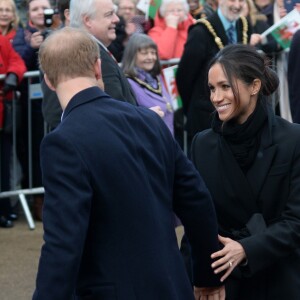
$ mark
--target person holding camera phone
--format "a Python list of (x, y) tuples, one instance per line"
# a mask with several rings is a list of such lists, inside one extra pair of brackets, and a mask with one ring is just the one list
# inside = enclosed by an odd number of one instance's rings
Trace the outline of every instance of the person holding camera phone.
[[(32, 147), (32, 187), (42, 187), (39, 157), (39, 149), (40, 143), (44, 134), (44, 124), (41, 107), (42, 99), (31, 101), (31, 108), (32, 112), (30, 121), (28, 118), (28, 91), (27, 82), (23, 82), (21, 93), (22, 113), (22, 125), (19, 141), (19, 158), (23, 171), (24, 178), (23, 176), (22, 188), (26, 188), (29, 186), (28, 173), (28, 130), (27, 124), (31, 121)], [(47, 28), (44, 21), (45, 19), (44, 11), (51, 8), (50, 2), (47, 0), (29, 0), (27, 8), (28, 12), (28, 21), (24, 29), (20, 30), (16, 35), (13, 44), (16, 50), (21, 56), (25, 62), (28, 71), (34, 71), (39, 69), (38, 64), (38, 51), (40, 46), (44, 40), (44, 33)], [(36, 220), (41, 220), (42, 216), (41, 215), (43, 199), (42, 195), (35, 195), (33, 201), (33, 213)], [(38, 76), (37, 78), (33, 78), (32, 83), (39, 83), (40, 80)]]

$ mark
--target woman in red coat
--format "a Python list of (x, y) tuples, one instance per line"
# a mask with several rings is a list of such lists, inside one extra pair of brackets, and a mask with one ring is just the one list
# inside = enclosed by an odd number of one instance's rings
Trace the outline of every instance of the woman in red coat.
[(12, 0), (0, 0), (0, 34), (4, 36), (11, 42), (13, 42), (13, 40), (16, 34), (17, 30), (19, 30), (20, 26), (20, 19), (18, 15), (16, 6), (14, 1)]
[(193, 18), (189, 13), (189, 8), (188, 4), (186, 0), (163, 0), (160, 8), (154, 20), (154, 27), (147, 33), (154, 41), (158, 47), (158, 52), (160, 59), (167, 60), (174, 58), (181, 58), (185, 44), (187, 39), (188, 31), (189, 26), (195, 22)]
[[(0, 190), (5, 191), (10, 189), (10, 161), (12, 145), (12, 138), (11, 133), (6, 133), (3, 127), (4, 123), (4, 110), (3, 99), (12, 100), (13, 96), (12, 90), (16, 89), (22, 79), (26, 69), (24, 62), (20, 56), (16, 53), (8, 39), (5, 37), (0, 35), (0, 74), (5, 74), (5, 79), (0, 80), (0, 138), (1, 150), (0, 154), (1, 164), (1, 186)], [(0, 227), (8, 228), (13, 226), (13, 224), (9, 217), (12, 212), (9, 199), (1, 199), (0, 204)]]

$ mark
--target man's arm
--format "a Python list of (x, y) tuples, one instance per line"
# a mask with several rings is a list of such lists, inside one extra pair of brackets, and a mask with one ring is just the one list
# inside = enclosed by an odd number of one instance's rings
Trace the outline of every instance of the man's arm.
[(221, 286), (220, 275), (215, 275), (211, 266), (212, 263), (211, 254), (219, 250), (220, 248), (218, 240), (218, 227), (216, 215), (212, 200), (209, 192), (198, 172), (190, 161), (189, 161), (176, 143), (176, 165), (173, 196), (174, 194), (174, 210), (182, 222), (185, 228), (185, 232), (192, 247), (194, 285), (198, 287), (210, 287)]
[(88, 227), (92, 196), (92, 188), (89, 181), (89, 173), (85, 166), (82, 158), (77, 151), (75, 146), (70, 143), (66, 136), (62, 136), (58, 131), (46, 135), (41, 147), (41, 163), (43, 178), (43, 184), (45, 188), (45, 197), (43, 213), (44, 237), (45, 243), (42, 248), (36, 284), (36, 289), (33, 300), (70, 300), (74, 291)]

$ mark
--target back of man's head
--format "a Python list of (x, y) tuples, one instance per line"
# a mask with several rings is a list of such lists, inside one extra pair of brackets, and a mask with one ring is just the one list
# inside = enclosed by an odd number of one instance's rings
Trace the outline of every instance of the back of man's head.
[(42, 44), (39, 50), (39, 61), (41, 70), (47, 75), (47, 77), (55, 89), (61, 81), (78, 77), (95, 77), (94, 66), (99, 56), (99, 49), (95, 40), (85, 31), (77, 28), (66, 27), (52, 33)]

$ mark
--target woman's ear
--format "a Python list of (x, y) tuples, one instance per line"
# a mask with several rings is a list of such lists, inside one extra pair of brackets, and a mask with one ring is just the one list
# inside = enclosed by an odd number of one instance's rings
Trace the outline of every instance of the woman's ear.
[(258, 94), (261, 88), (261, 80), (259, 79), (254, 79), (252, 85), (252, 91), (251, 95), (254, 95)]

